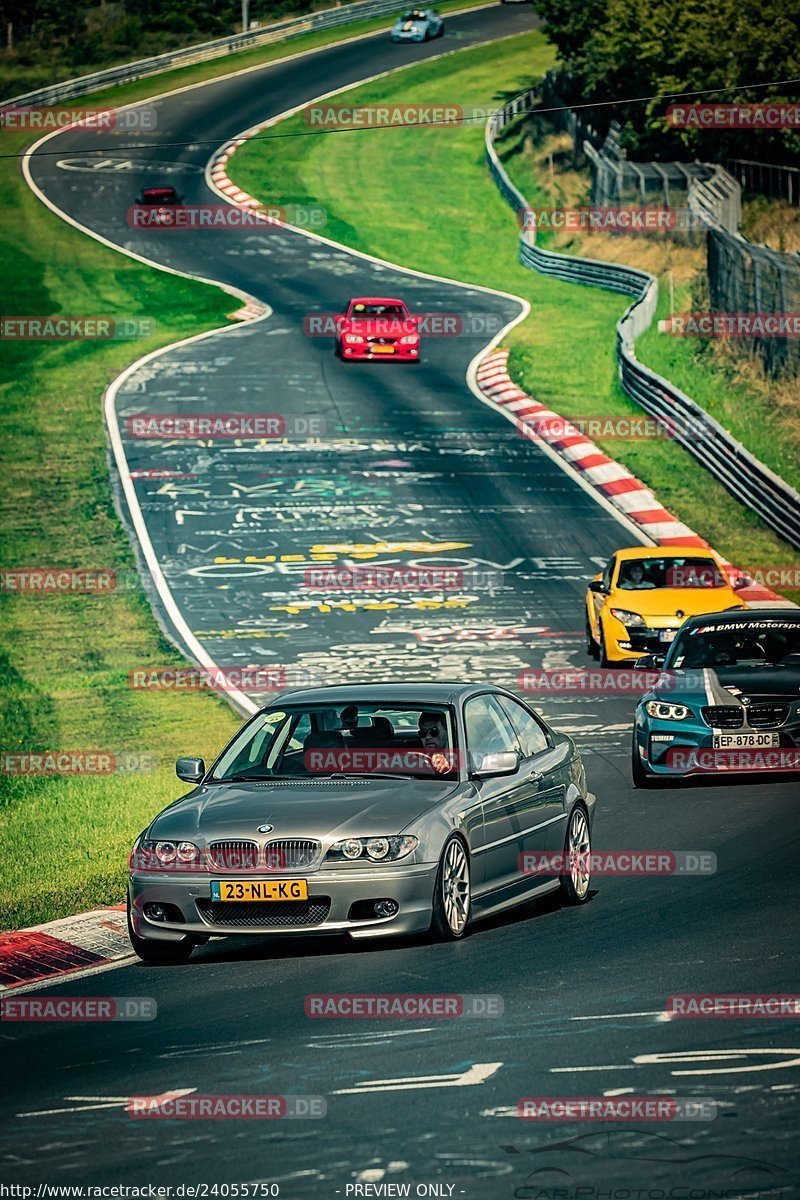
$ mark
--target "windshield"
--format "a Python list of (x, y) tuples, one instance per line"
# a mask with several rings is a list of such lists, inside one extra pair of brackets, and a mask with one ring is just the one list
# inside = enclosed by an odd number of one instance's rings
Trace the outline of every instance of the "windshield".
[(774, 621), (765, 620), (746, 623), (734, 622), (701, 626), (681, 631), (674, 644), (666, 666), (674, 669), (770, 666), (793, 667), (800, 672), (800, 621)]
[(356, 303), (351, 306), (350, 316), (355, 318), (378, 317), (403, 319), (408, 316), (405, 306), (401, 304), (372, 304)]
[(702, 557), (675, 558), (671, 557), (640, 558), (624, 561), (620, 564), (617, 587), (623, 590), (641, 590), (663, 588), (717, 588), (729, 586), (728, 581), (713, 559)]
[(402, 20), (416, 20), (425, 19), (425, 13), (420, 10), (410, 10), (403, 15)]
[(331, 776), (340, 774), (408, 776), (418, 778), (457, 777), (453, 715), (448, 707), (392, 706), (354, 701), (335, 705), (290, 705), (265, 709), (246, 725), (221, 755), (210, 778), (215, 781), (241, 781), (287, 777)]
[(178, 198), (174, 188), (149, 188), (143, 190), (142, 197), (144, 202), (173, 202)]

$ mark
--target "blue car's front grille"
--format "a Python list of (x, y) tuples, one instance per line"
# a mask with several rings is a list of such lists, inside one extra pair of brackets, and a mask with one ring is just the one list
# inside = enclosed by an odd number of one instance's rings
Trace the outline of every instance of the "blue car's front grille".
[(777, 729), (784, 724), (788, 717), (789, 709), (787, 705), (775, 704), (756, 704), (745, 708), (739, 705), (723, 706), (707, 706), (702, 709), (703, 720), (711, 727), (721, 729), (742, 728), (746, 713), (748, 726), (753, 729), (772, 730)]
[(752, 728), (765, 729), (777, 729), (786, 722), (789, 714), (789, 707), (785, 705), (759, 704), (751, 706), (747, 711), (748, 715), (748, 722)]

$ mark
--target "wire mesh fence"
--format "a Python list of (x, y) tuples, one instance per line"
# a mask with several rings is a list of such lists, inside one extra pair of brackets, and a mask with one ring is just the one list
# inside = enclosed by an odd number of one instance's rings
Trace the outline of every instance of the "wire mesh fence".
[[(740, 236), (732, 236), (723, 230), (711, 229), (708, 233), (708, 253), (707, 257), (709, 292), (712, 312), (729, 314), (751, 314), (756, 318), (772, 317), (779, 319), (764, 324), (780, 328), (780, 319), (800, 315), (800, 254), (787, 255), (748, 242)], [(800, 338), (786, 335), (769, 336), (767, 332), (749, 335), (740, 332), (737, 340), (762, 361), (767, 372), (774, 376), (800, 373)], [(757, 328), (756, 323), (751, 321), (749, 326)]]
[(766, 164), (750, 160), (726, 159), (721, 163), (737, 181), (745, 192), (766, 197), (771, 199), (782, 200), (795, 207), (800, 207), (800, 168), (775, 164)]

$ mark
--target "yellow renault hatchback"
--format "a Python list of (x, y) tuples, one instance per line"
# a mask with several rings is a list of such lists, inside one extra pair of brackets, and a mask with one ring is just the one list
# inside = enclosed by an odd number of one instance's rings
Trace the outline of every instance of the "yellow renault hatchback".
[(748, 608), (737, 592), (751, 582), (743, 576), (733, 585), (721, 558), (711, 548), (679, 547), (640, 547), (618, 550), (604, 568), (589, 584), (586, 597), (586, 651), (605, 666), (635, 659), (646, 654), (664, 651), (686, 619), (692, 616)]

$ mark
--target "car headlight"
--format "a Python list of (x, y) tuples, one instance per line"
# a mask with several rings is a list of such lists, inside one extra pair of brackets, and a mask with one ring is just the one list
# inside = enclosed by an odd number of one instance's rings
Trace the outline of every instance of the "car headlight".
[(348, 344), (356, 344), (360, 343), (364, 341), (364, 337), (362, 335), (350, 334), (345, 334), (343, 340)]
[(613, 608), (610, 610), (612, 615), (626, 626), (631, 628), (646, 627), (646, 623), (642, 617), (638, 614), (627, 610)]
[(198, 847), (189, 841), (147, 840), (139, 839), (133, 848), (130, 863), (132, 869), (147, 870), (167, 869), (178, 870), (185, 869), (193, 864), (202, 866), (202, 856)]
[(654, 718), (662, 720), (673, 720), (678, 721), (683, 720), (691, 715), (691, 711), (687, 706), (658, 701), (648, 701), (645, 706), (648, 715)]
[(328, 851), (326, 859), (334, 861), (365, 859), (374, 862), (396, 861), (410, 854), (418, 844), (418, 838), (411, 836), (396, 836), (392, 837), (348, 838), (334, 843)]
[(417, 344), (419, 341), (419, 334), (410, 335), (404, 336), (400, 338), (400, 343), (407, 345)]

